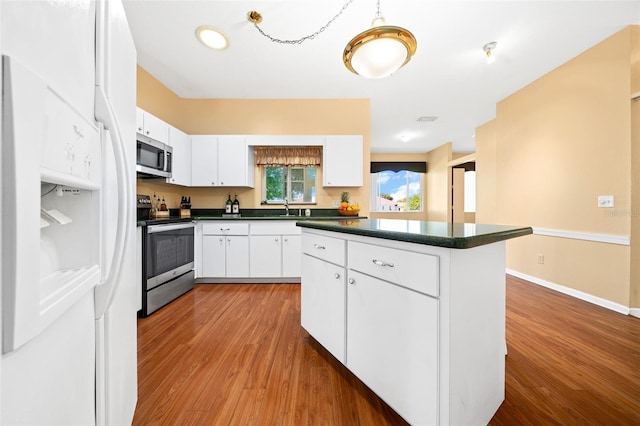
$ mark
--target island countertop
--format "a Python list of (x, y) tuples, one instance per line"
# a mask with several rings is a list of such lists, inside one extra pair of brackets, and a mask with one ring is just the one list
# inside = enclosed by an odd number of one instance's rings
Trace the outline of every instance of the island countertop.
[(457, 249), (466, 249), (493, 243), (534, 233), (531, 227), (525, 227), (502, 225), (466, 223), (456, 223), (389, 219), (364, 219), (356, 220), (342, 219), (331, 221), (301, 221), (296, 223), (299, 227), (386, 239), (391, 240)]

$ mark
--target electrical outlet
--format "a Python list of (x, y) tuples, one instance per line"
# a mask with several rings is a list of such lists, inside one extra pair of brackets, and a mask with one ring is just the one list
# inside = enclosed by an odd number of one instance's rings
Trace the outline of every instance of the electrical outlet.
[(610, 208), (614, 207), (614, 196), (612, 195), (602, 195), (598, 196), (598, 207), (601, 208)]
[(338, 208), (340, 205), (340, 201), (338, 200), (333, 200), (333, 206), (334, 208)]
[(542, 254), (537, 254), (537, 263), (540, 264), (544, 264), (544, 255)]

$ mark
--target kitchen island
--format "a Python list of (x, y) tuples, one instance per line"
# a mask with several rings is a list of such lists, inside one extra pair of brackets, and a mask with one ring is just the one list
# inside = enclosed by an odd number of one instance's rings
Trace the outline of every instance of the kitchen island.
[(352, 220), (344, 219), (333, 221), (301, 221), (296, 224), (302, 228), (302, 259), (301, 322), (303, 327), (333, 355), (412, 425), (466, 425), (487, 424), (504, 399), (505, 352), (505, 240), (531, 234), (529, 227), (374, 219)]

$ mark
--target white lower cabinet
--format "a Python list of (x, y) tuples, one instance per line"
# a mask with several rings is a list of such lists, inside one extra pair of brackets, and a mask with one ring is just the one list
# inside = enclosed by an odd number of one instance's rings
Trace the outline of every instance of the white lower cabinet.
[(302, 251), (301, 247), (302, 245), (301, 241), (302, 239), (301, 235), (283, 235), (282, 240), (282, 277), (301, 277), (302, 263)]
[(282, 237), (279, 235), (251, 235), (250, 257), (252, 260), (250, 267), (250, 277), (281, 277), (282, 249)]
[(347, 296), (347, 357), (346, 366), (362, 381), (395, 410), (416, 425), (437, 425), (438, 359), (438, 300), (364, 274), (351, 270), (348, 273)]
[(250, 277), (255, 278), (297, 278), (301, 276), (301, 231), (292, 220), (268, 220), (264, 221), (251, 221), (250, 226), (250, 264)]
[(504, 399), (505, 335), (505, 243), (500, 242), (467, 249), (452, 249), (313, 229), (302, 228), (303, 265), (301, 287), (301, 324), (313, 337), (406, 420), (412, 425), (464, 425), (487, 424)]
[(248, 224), (242, 223), (211, 222), (203, 224), (202, 229), (202, 248), (201, 277), (220, 278), (240, 278), (249, 276), (249, 247)]
[(301, 288), (301, 325), (334, 356), (344, 364), (346, 362), (345, 355), (345, 305), (346, 301), (345, 284), (345, 268), (319, 259), (304, 253), (302, 260), (303, 277), (302, 275), (303, 284)]

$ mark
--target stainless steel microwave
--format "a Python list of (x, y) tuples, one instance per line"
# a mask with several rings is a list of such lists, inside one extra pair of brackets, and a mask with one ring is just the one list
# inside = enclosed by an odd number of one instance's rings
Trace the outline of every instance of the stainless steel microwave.
[(162, 177), (167, 178), (171, 177), (172, 163), (172, 149), (170, 146), (141, 134), (137, 134), (137, 142), (136, 165), (137, 176), (141, 178), (153, 178)]

